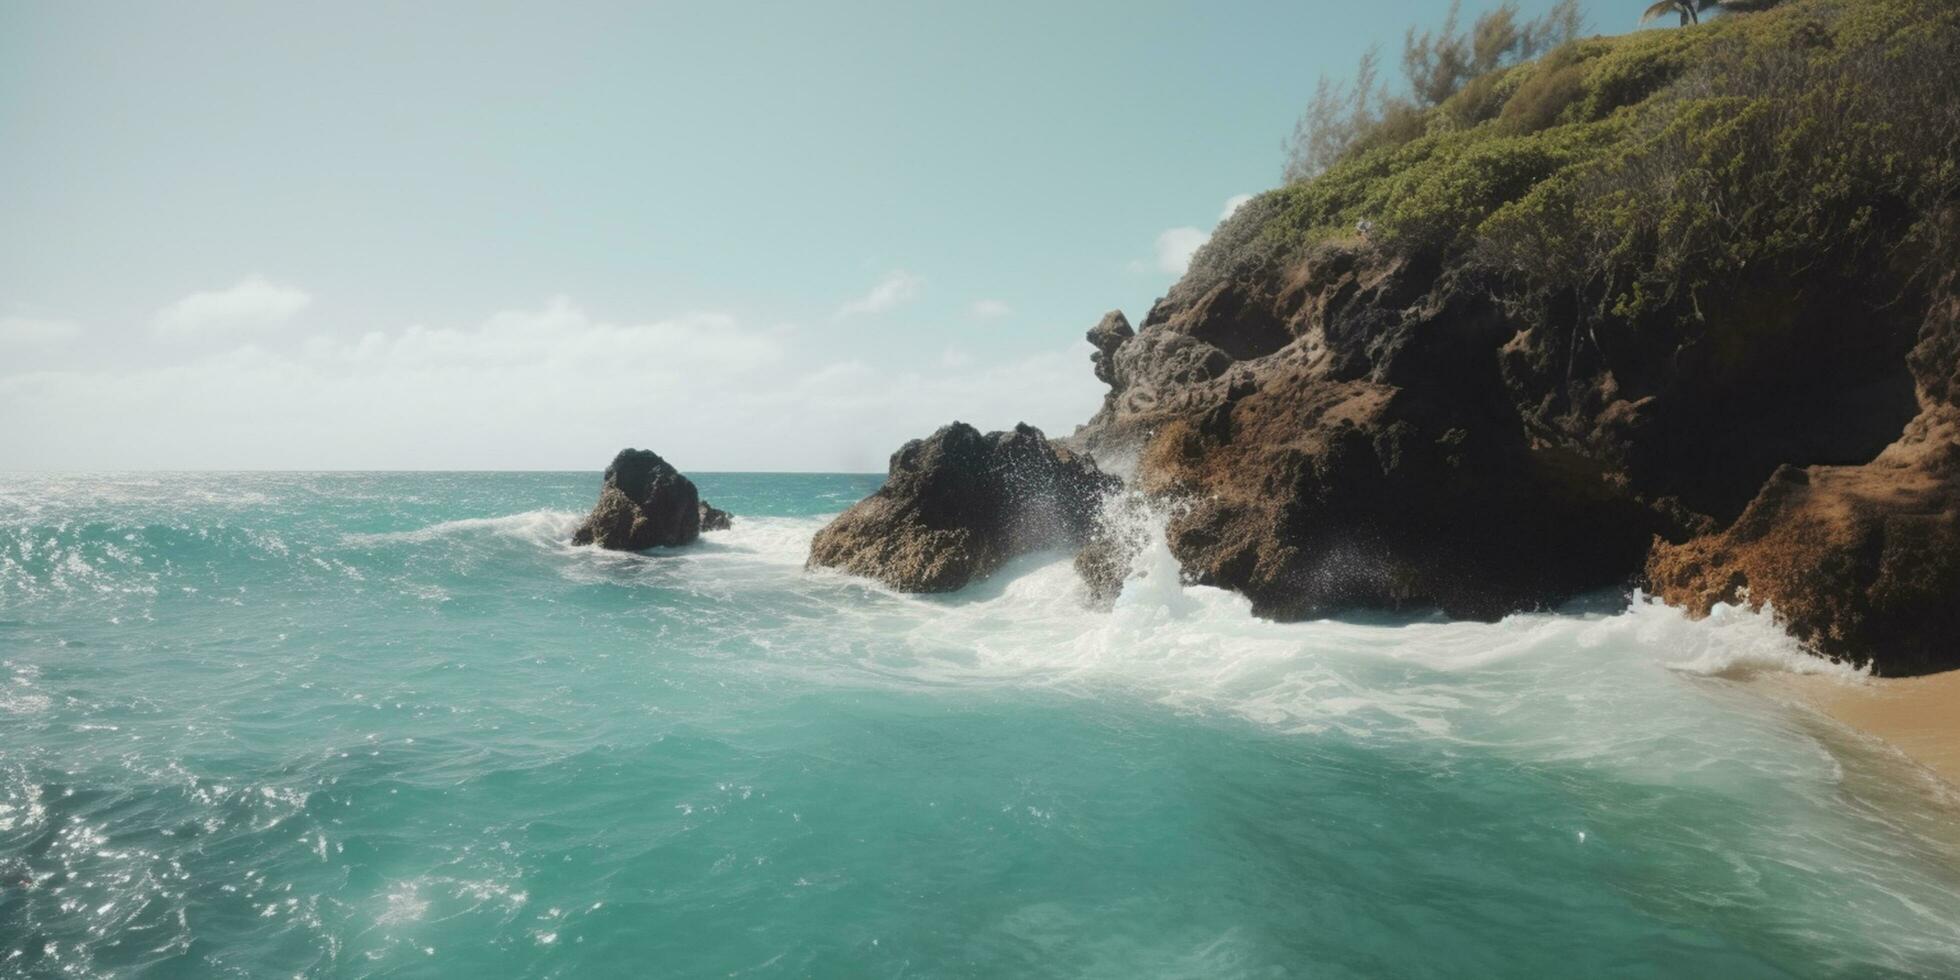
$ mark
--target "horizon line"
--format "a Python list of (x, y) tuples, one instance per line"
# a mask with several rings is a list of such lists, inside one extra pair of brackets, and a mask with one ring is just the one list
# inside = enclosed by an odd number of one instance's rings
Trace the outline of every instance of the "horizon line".
[[(0, 469), (0, 476), (57, 476), (80, 475), (153, 474), (219, 475), (234, 474), (422, 474), (515, 473), (570, 474), (603, 473), (605, 469), (555, 469), (523, 468), (501, 469), (477, 468), (427, 469), (392, 468), (329, 468), (307, 469), (251, 468), (137, 468), (133, 469)], [(885, 471), (808, 470), (760, 470), (700, 469), (683, 471), (683, 475), (694, 474), (727, 475), (777, 475), (886, 476)]]

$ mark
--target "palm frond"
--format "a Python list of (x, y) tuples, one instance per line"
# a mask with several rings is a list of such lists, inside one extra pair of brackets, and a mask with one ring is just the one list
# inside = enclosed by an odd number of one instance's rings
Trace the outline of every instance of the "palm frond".
[(1675, 0), (1660, 0), (1647, 8), (1640, 18), (1640, 23), (1646, 23), (1670, 13), (1680, 13), (1680, 4)]

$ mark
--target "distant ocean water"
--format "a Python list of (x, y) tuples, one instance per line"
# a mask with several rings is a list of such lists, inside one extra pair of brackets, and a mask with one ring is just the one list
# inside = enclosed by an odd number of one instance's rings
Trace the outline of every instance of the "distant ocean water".
[(1113, 613), (1083, 610), (1066, 556), (1034, 556), (962, 594), (919, 599), (801, 566), (811, 533), (879, 482), (868, 476), (698, 474), (704, 496), (737, 515), (735, 528), (682, 551), (629, 556), (567, 546), (599, 477), (595, 473), (0, 476), (0, 976), (602, 976), (1848, 976), (1960, 976), (1960, 831), (1952, 811), (1886, 754), (1721, 679), (1746, 670), (1818, 669), (1761, 617), (1728, 611), (1705, 623), (1616, 597), (1490, 625), (1416, 620), (1266, 624), (1229, 593), (1179, 586), (1161, 541)]

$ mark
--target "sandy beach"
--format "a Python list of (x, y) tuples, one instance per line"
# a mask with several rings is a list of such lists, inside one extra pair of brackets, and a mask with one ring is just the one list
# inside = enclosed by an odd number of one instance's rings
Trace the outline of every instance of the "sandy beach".
[(1772, 696), (1795, 701), (1849, 728), (1885, 742), (1956, 789), (1960, 789), (1960, 670), (1920, 677), (1852, 679), (1826, 675), (1768, 674), (1753, 676), (1748, 683)]

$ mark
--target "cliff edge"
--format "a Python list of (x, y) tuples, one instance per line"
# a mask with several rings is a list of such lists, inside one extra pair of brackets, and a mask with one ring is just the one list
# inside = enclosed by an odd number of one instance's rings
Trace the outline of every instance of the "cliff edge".
[(1091, 330), (1097, 376), (1111, 385), (1103, 407), (1070, 441), (1151, 494), (1181, 502), (1168, 539), (1189, 576), (1248, 594), (1261, 614), (1294, 619), (1347, 608), (1438, 606), (1453, 615), (1489, 618), (1617, 585), (1640, 585), (1699, 614), (1715, 602), (1770, 603), (1795, 633), (1826, 653), (1872, 663), (1889, 675), (1960, 667), (1960, 321), (1953, 242), (1960, 227), (1960, 6), (1927, 0), (1803, 1), (1685, 29), (1582, 40), (1475, 82), (1424, 115), (1418, 132), (1343, 160), (1321, 175), (1257, 197), (1228, 219), (1136, 329), (1115, 313)]

